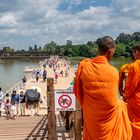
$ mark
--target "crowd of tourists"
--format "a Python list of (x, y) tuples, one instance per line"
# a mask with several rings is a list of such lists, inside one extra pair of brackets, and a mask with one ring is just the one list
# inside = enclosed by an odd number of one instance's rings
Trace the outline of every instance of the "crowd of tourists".
[(43, 83), (44, 82), (45, 82), (47, 78), (47, 72), (46, 67), (43, 67), (43, 70), (39, 69), (35, 70), (33, 70), (32, 75), (33, 80), (35, 77), (35, 79), (37, 83), (42, 76)]
[[(26, 115), (31, 115), (31, 116), (40, 114), (39, 113), (41, 100), (40, 95), (37, 101), (32, 101), (28, 100), (27, 96), (26, 91), (28, 91), (27, 86), (27, 78), (25, 75), (22, 79), (21, 89), (19, 90), (23, 90), (19, 93), (15, 90), (13, 90), (11, 94), (8, 94), (4, 95), (2, 91), (2, 88), (0, 88), (0, 115), (13, 118), (14, 120), (17, 116), (21, 115), (22, 116)], [(40, 68), (41, 69), (33, 70), (32, 77), (37, 82), (39, 82), (41, 77), (43, 82), (45, 82), (47, 78), (47, 66), (54, 74), (54, 82), (57, 83), (58, 78), (63, 77), (68, 77), (69, 75), (69, 69), (70, 69), (66, 62), (64, 62), (57, 57), (55, 56), (51, 56), (50, 59), (43, 63), (42, 64)], [(28, 114), (27, 113), (28, 111)]]
[[(43, 65), (43, 71), (42, 73), (43, 81), (45, 81), (47, 77), (47, 73), (46, 68), (48, 65), (48, 68), (52, 69), (52, 70), (54, 73), (54, 80), (56, 84), (58, 79), (58, 78), (63, 77), (68, 77), (69, 75), (69, 71), (70, 67), (67, 63), (66, 61), (59, 59), (59, 57), (57, 56), (50, 56), (50, 59), (46, 60), (45, 59), (42, 65)], [(40, 74), (39, 78), (41, 75), (42, 74)], [(38, 72), (40, 73), (41, 73), (42, 72)]]
[[(23, 116), (27, 115), (31, 116), (35, 115), (39, 115), (40, 106), (40, 102), (41, 104), (42, 102), (40, 98), (40, 94), (35, 88), (36, 93), (38, 93), (37, 99), (35, 100), (31, 100), (28, 96), (28, 94), (23, 91), (22, 91), (19, 93), (18, 94), (16, 90), (13, 90), (12, 94), (11, 95), (7, 94), (6, 93), (5, 98), (3, 92), (2, 93), (2, 88), (0, 88), (0, 116), (5, 116), (6, 118), (10, 118), (14, 119), (19, 116)], [(27, 112), (28, 109), (28, 114)], [(32, 90), (31, 88), (30, 90)]]

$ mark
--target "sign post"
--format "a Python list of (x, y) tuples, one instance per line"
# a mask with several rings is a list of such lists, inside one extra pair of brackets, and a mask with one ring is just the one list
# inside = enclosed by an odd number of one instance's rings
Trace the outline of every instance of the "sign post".
[(48, 78), (47, 81), (47, 91), (48, 95), (47, 93), (48, 97), (48, 140), (56, 140), (56, 120), (55, 116), (54, 103), (54, 79), (52, 78)]
[(78, 102), (76, 100), (76, 106), (77, 110), (75, 112), (75, 125), (74, 123), (75, 127), (75, 140), (82, 140), (82, 113), (81, 108)]
[(75, 111), (75, 96), (72, 92), (66, 91), (56, 91), (55, 94), (55, 111)]

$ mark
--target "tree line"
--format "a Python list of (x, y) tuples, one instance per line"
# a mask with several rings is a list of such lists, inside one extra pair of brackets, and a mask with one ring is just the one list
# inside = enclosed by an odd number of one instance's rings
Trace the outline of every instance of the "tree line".
[[(84, 44), (74, 45), (71, 40), (67, 40), (65, 45), (60, 45), (52, 41), (50, 43), (46, 43), (43, 47), (39, 46), (39, 48), (35, 43), (34, 47), (31, 46), (30, 45), (28, 50), (23, 50), (25, 49), (19, 50), (14, 50), (13, 48), (9, 47), (3, 47), (0, 51), (0, 55), (12, 55), (25, 54), (30, 56), (31, 55), (35, 54), (40, 56), (43, 55), (53, 55), (66, 56), (73, 57), (77, 56), (88, 57), (92, 57), (97, 55), (97, 45), (101, 38), (98, 38), (94, 41), (88, 41), (88, 42)], [(132, 52), (133, 46), (140, 43), (140, 32), (134, 32), (133, 34), (129, 34), (121, 33), (119, 35), (115, 40), (116, 44), (116, 49), (115, 56), (118, 57), (122, 56), (127, 57), (128, 57), (132, 55)]]

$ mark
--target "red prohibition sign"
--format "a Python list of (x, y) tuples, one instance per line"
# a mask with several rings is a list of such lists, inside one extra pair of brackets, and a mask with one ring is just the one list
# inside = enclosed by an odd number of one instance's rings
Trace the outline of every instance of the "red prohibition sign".
[(70, 96), (66, 95), (61, 95), (58, 100), (59, 105), (63, 108), (67, 108), (72, 104), (72, 100)]

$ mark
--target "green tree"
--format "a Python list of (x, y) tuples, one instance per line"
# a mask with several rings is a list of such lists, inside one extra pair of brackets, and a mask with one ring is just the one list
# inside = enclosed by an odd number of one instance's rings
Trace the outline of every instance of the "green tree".
[(72, 48), (68, 48), (67, 50), (68, 56), (72, 56)]
[(86, 45), (91, 46), (93, 46), (93, 42), (92, 41), (88, 41)]
[(64, 47), (60, 47), (60, 51), (59, 55), (61, 56), (65, 56), (64, 55), (65, 50)]
[(125, 45), (124, 44), (120, 44), (120, 43), (116, 45), (115, 56), (123, 56), (125, 52)]
[(88, 57), (88, 48), (84, 43), (82, 46), (81, 44), (80, 51), (80, 56), (87, 57)]
[(74, 45), (72, 48), (72, 56), (79, 56), (80, 54), (80, 49), (81, 45)]
[(95, 47), (89, 47), (88, 50), (88, 55), (89, 57), (93, 57), (97, 55), (97, 51)]
[(127, 57), (131, 56), (133, 51), (133, 47), (135, 44), (135, 42), (129, 42), (125, 47), (125, 52), (124, 56)]
[(52, 42), (45, 44), (45, 45), (43, 49), (45, 51), (47, 51), (51, 56), (53, 54), (54, 56), (57, 45), (54, 41), (50, 41)]
[(67, 40), (66, 42), (66, 46), (72, 46), (72, 41), (71, 40)]
[(123, 33), (120, 33), (118, 37), (116, 39), (117, 44), (118, 43), (125, 44), (126, 46), (127, 43), (132, 41), (133, 39), (132, 35)]
[(132, 34), (133, 40), (138, 41), (140, 41), (140, 32), (135, 32)]
[(9, 47), (3, 47), (3, 51), (2, 49), (4, 55), (13, 55), (13, 54), (15, 51), (13, 48)]
[(55, 54), (59, 56), (60, 54), (60, 48), (61, 48), (58, 44), (55, 48)]

